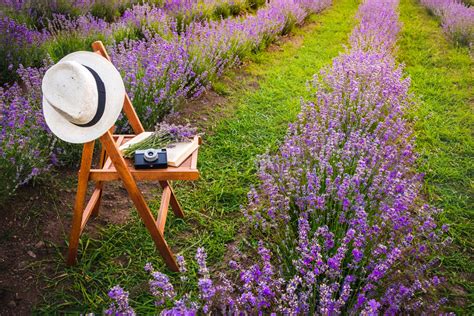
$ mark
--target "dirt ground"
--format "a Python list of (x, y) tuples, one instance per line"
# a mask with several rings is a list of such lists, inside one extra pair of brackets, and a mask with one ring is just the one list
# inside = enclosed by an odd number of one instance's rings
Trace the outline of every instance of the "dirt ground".
[[(17, 195), (5, 206), (0, 209), (3, 225), (0, 226), (0, 315), (27, 315), (36, 304), (40, 303), (43, 288), (42, 275), (54, 276), (58, 251), (64, 256), (67, 250), (66, 244), (72, 217), (72, 208), (75, 196), (75, 190), (74, 183), (77, 175), (70, 169), (46, 187), (40, 185), (22, 188)], [(123, 223), (127, 220), (132, 206), (127, 197), (125, 190), (117, 183), (107, 184), (107, 191), (103, 191), (102, 210), (109, 209), (114, 211), (104, 211), (86, 227), (86, 232), (90, 235), (96, 234), (99, 227), (112, 223), (116, 224)], [(148, 195), (147, 188), (143, 188), (144, 193)], [(65, 182), (67, 178), (75, 180)]]

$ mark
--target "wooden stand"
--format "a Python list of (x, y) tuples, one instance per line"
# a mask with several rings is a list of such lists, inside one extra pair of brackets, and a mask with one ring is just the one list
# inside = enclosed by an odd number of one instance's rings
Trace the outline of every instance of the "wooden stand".
[[(152, 237), (158, 250), (169, 268), (173, 271), (179, 271), (175, 258), (164, 237), (164, 230), (169, 204), (176, 216), (183, 218), (184, 214), (169, 182), (171, 180), (195, 180), (199, 178), (199, 172), (197, 168), (197, 160), (198, 150), (194, 151), (190, 157), (177, 168), (171, 167), (164, 169), (136, 170), (131, 162), (123, 157), (119, 149), (121, 145), (135, 136), (135, 135), (112, 135), (113, 128), (99, 138), (102, 148), (99, 164), (100, 169), (91, 169), (95, 140), (84, 144), (80, 168), (78, 176), (78, 186), (74, 208), (73, 221), (70, 236), (67, 264), (72, 266), (76, 262), (79, 238), (87, 222), (91, 215), (98, 216), (104, 181), (122, 180), (125, 187), (147, 229)], [(163, 189), (162, 198), (156, 221), (135, 181), (158, 180)], [(143, 133), (144, 129), (127, 94), (124, 97), (123, 111), (129, 122), (135, 134)], [(111, 61), (102, 42), (98, 41), (92, 44), (92, 50)], [(95, 188), (90, 199), (84, 209), (88, 183), (90, 181), (95, 181)], [(200, 145), (202, 139), (198, 138)]]

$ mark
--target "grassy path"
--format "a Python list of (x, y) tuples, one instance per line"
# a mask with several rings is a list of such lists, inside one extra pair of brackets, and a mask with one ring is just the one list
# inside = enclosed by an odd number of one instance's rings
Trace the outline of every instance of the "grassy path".
[(474, 294), (473, 279), (474, 272), (473, 253), (474, 193), (473, 189), (474, 169), (474, 141), (473, 137), (474, 123), (474, 62), (469, 56), (468, 49), (455, 47), (447, 41), (437, 20), (431, 16), (414, 0), (402, 0), (400, 10), (404, 25), (399, 43), (399, 61), (406, 64), (406, 70), (412, 80), (412, 91), (420, 100), (420, 106), (412, 114), (418, 118), (415, 128), (417, 139), (417, 148), (420, 155), (419, 170), (426, 174), (426, 193), (430, 201), (444, 210), (442, 221), (451, 225), (450, 234), (454, 241), (452, 249), (443, 254), (443, 272), (449, 283), (446, 294), (450, 300), (449, 304), (451, 308), (463, 314), (468, 308), (473, 309)]
[[(230, 77), (231, 84), (219, 86), (227, 95), (225, 109), (215, 110), (225, 114), (222, 119), (212, 119), (207, 124), (203, 147), (200, 153), (201, 180), (194, 183), (178, 183), (177, 192), (187, 215), (185, 221), (169, 216), (165, 236), (174, 250), (184, 255), (190, 264), (198, 246), (204, 246), (208, 252), (208, 264), (215, 269), (219, 268), (226, 250), (226, 245), (234, 240), (239, 229), (244, 224), (239, 208), (246, 203), (246, 194), (252, 184), (256, 182), (255, 158), (267, 150), (274, 150), (285, 135), (289, 122), (293, 121), (300, 108), (300, 97), (308, 96), (305, 83), (321, 68), (329, 63), (342, 49), (355, 22), (354, 16), (359, 1), (347, 0), (335, 0), (333, 6), (326, 11), (313, 17), (307, 26), (295, 31), (294, 37), (276, 50), (272, 49), (255, 57), (246, 69), (247, 75)], [(153, 311), (152, 297), (146, 294), (148, 276), (143, 270), (144, 264), (149, 261), (164, 272), (162, 259), (156, 253), (151, 239), (135, 215), (130, 223), (120, 226), (110, 226), (104, 229), (98, 241), (83, 235), (80, 263), (75, 268), (66, 268), (58, 258), (58, 277), (49, 280), (50, 288), (46, 290), (45, 303), (40, 307), (40, 311), (91, 311), (100, 312), (105, 305), (106, 293), (113, 285), (120, 284), (129, 291), (132, 303), (140, 314)], [(158, 200), (151, 203), (155, 209), (160, 205)], [(192, 263), (188, 268), (193, 271)]]

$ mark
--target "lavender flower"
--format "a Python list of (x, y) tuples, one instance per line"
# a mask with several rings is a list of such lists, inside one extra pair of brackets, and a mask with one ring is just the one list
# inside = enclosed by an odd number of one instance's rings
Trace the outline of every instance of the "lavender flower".
[(129, 294), (128, 292), (124, 291), (121, 287), (117, 285), (109, 291), (108, 295), (114, 302), (110, 306), (105, 312), (106, 315), (125, 316), (134, 316), (135, 314), (134, 310), (129, 306), (128, 298)]
[(186, 276), (187, 271), (186, 264), (183, 256), (182, 255), (178, 255), (176, 258), (179, 268), (179, 272), (181, 273), (180, 278), (180, 279), (182, 282), (186, 282), (188, 279), (187, 274)]
[(162, 273), (154, 271), (153, 267), (150, 262), (145, 265), (145, 271), (149, 272), (152, 275), (153, 279), (149, 281), (150, 289), (151, 294), (156, 298), (155, 303), (156, 306), (160, 306), (164, 304), (169, 300), (173, 300), (176, 295), (173, 286), (170, 282), (169, 277)]

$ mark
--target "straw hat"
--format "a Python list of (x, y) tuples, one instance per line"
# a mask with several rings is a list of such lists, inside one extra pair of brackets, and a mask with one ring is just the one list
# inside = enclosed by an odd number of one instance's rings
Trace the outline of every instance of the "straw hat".
[(53, 133), (64, 141), (72, 143), (84, 143), (97, 139), (113, 126), (121, 112), (125, 95), (125, 88), (120, 74), (114, 66), (105, 58), (95, 53), (81, 51), (67, 55), (46, 72), (42, 82), (43, 100), (43, 111), (46, 123)]

